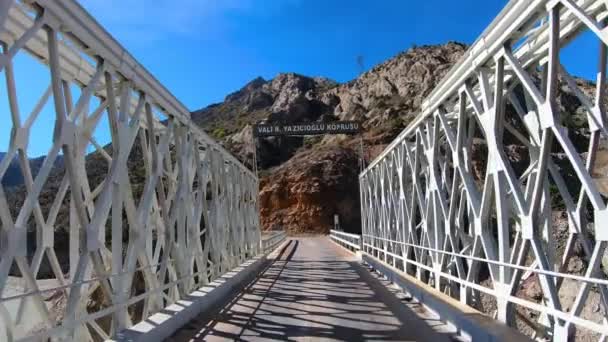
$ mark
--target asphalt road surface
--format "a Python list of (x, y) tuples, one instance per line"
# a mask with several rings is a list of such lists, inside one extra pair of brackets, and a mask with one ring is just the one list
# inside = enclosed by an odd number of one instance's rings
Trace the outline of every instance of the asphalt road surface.
[(418, 314), (379, 279), (357, 262), (353, 254), (332, 243), (326, 236), (292, 239), (281, 249), (276, 258), (257, 279), (217, 312), (204, 314), (189, 323), (168, 340), (171, 341), (387, 341), (451, 341), (451, 335), (436, 328), (442, 326), (441, 322), (425, 318)]

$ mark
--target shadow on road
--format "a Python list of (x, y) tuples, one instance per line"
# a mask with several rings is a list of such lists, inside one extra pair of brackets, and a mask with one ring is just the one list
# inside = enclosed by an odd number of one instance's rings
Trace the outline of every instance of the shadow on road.
[(247, 341), (269, 340), (282, 341), (317, 340), (344, 341), (358, 341), (369, 340), (378, 341), (431, 340), (435, 341), (450, 340), (449, 335), (436, 333), (429, 324), (429, 320), (422, 320), (377, 279), (355, 261), (340, 257), (335, 249), (328, 252), (326, 242), (321, 240), (314, 244), (308, 239), (292, 240), (280, 251), (279, 255), (257, 279), (240, 293), (218, 313), (195, 320), (172, 337), (171, 341), (224, 341), (228, 340)]

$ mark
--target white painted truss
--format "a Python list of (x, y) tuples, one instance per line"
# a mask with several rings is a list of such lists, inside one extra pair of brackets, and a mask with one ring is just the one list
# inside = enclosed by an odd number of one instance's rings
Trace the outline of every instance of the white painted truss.
[[(0, 56), (0, 71), (5, 79), (10, 112), (0, 113), (1, 125), (13, 125), (8, 152), (0, 161), (0, 180), (4, 177), (11, 162), (17, 159), (24, 177), (24, 201), (14, 209), (6, 188), (0, 187), (0, 340), (46, 340), (85, 341), (105, 339), (157, 312), (260, 252), (257, 177), (191, 122), (189, 111), (73, 0), (0, 1), (0, 39), (3, 50)], [(22, 53), (41, 63), (50, 74), (50, 83), (30, 113), (21, 112), (22, 96), (15, 84), (28, 82), (28, 78), (14, 71), (13, 60)], [(41, 111), (51, 101), (55, 121), (48, 128), (50, 149), (39, 171), (33, 177), (28, 160), (27, 145), (39, 140), (30, 136), (31, 128), (40, 118)], [(50, 265), (53, 286), (42, 288), (39, 271), (42, 263)], [(9, 276), (16, 269), (20, 275), (21, 290), (9, 292)], [(111, 140), (111, 146), (103, 146), (95, 140), (94, 133), (104, 129)], [(59, 157), (65, 170), (58, 174), (54, 168)], [(61, 230), (68, 238), (64, 242), (54, 239)], [(58, 183), (52, 192), (48, 191), (53, 176)], [(40, 317), (40, 325), (32, 327), (32, 316)], [(57, 254), (68, 254), (70, 259), (62, 263)], [(33, 257), (26, 251), (35, 245)]]
[[(607, 312), (608, 296), (606, 274), (601, 265), (608, 240), (608, 212), (606, 200), (592, 176), (600, 147), (608, 138), (606, 115), (607, 2), (596, 0), (512, 0), (424, 102), (422, 112), (360, 175), (364, 251), (414, 276), (441, 291), (490, 314), (537, 337), (564, 341), (576, 330), (592, 330), (600, 341), (608, 334)], [(599, 51), (579, 51), (586, 58), (576, 62), (599, 65), (594, 93), (584, 92), (562, 63), (560, 50), (585, 31), (598, 41)], [(574, 113), (566, 113), (557, 101), (558, 86), (567, 89), (585, 107), (587, 136), (584, 150), (578, 150), (565, 123)], [(555, 202), (567, 218), (566, 241), (564, 251), (558, 251), (553, 216), (557, 210)], [(512, 165), (505, 141), (515, 141), (524, 148), (525, 168), (517, 172)], [(584, 262), (580, 273), (567, 271), (577, 244), (581, 246)], [(521, 291), (537, 285), (539, 296), (531, 297)], [(564, 294), (567, 286), (577, 294), (572, 299)], [(592, 297), (600, 299), (590, 304)]]

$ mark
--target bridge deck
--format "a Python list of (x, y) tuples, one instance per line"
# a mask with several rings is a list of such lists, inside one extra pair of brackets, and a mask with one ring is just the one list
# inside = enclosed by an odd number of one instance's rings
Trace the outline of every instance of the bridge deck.
[(449, 335), (436, 330), (440, 322), (421, 318), (378, 279), (356, 261), (354, 256), (324, 237), (293, 239), (282, 249), (277, 257), (255, 282), (233, 298), (219, 313), (202, 315), (177, 332), (170, 341), (218, 341), (222, 340), (267, 341), (277, 340), (284, 341), (328, 340), (337, 341), (384, 340), (450, 341)]

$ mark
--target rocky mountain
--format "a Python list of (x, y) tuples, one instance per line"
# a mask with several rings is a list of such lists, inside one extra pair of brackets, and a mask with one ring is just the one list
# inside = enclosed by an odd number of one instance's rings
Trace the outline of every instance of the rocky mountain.
[[(275, 121), (287, 123), (300, 122), (310, 122), (320, 120), (331, 120), (332, 108), (319, 100), (319, 95), (336, 86), (336, 82), (323, 78), (310, 78), (292, 73), (280, 74), (272, 80), (267, 81), (259, 77), (251, 81), (241, 89), (227, 96), (223, 103), (212, 105), (204, 109), (192, 113), (192, 119), (217, 139), (222, 140), (230, 147), (233, 152), (246, 162), (250, 162), (253, 152), (251, 143), (252, 137), (249, 125), (261, 120)], [(289, 138), (281, 140), (275, 138), (263, 140), (259, 158), (262, 169), (277, 165), (289, 159), (303, 143), (303, 138)]]
[[(9, 163), (8, 167), (4, 175), (1, 180), (1, 184), (6, 187), (13, 187), (21, 185), (24, 183), (23, 175), (18, 156), (15, 156)], [(30, 169), (34, 178), (37, 175), (44, 161), (45, 157), (43, 156), (41, 157), (31, 158), (29, 159)], [(62, 166), (63, 160), (60, 155), (55, 162), (55, 166)], [(6, 152), (0, 152), (0, 161), (2, 161), (7, 154)]]
[[(2, 180), (2, 185), (6, 187), (14, 187), (19, 186), (24, 184), (23, 175), (19, 161), (18, 156), (15, 156), (10, 162)], [(36, 177), (41, 168), (44, 161), (44, 156), (41, 157), (31, 158), (28, 160), (30, 165), (30, 169), (32, 173), (32, 177)], [(63, 156), (58, 156), (55, 162), (53, 167), (63, 167)], [(4, 156), (8, 153), (4, 152), (0, 152), (0, 161), (4, 160)]]
[[(1, 182), (3, 186), (10, 187), (20, 185), (24, 182), (19, 160), (16, 156), (10, 162), (7, 170)], [(0, 157), (2, 158), (2, 161), (7, 154), (8, 153), (1, 153)]]
[[(254, 149), (251, 125), (258, 121), (293, 123), (298, 122), (325, 122), (339, 120), (356, 120), (362, 122), (363, 133), (355, 136), (340, 135), (311, 137), (269, 137), (258, 140), (257, 155), (258, 165), (261, 169), (261, 219), (265, 229), (283, 228), (291, 232), (327, 232), (333, 225), (333, 215), (338, 213), (344, 230), (356, 232), (360, 230), (358, 187), (358, 174), (362, 155), (368, 161), (378, 153), (415, 117), (423, 100), (464, 53), (467, 47), (463, 44), (450, 42), (443, 45), (412, 48), (371, 69), (352, 81), (342, 84), (324, 78), (304, 76), (292, 73), (280, 74), (270, 80), (256, 78), (237, 91), (227, 96), (225, 101), (191, 113), (193, 120), (209, 132), (246, 163), (251, 164)], [(336, 199), (328, 206), (327, 198)]]
[[(259, 121), (292, 123), (297, 122), (326, 122), (338, 120), (357, 120), (362, 122), (363, 133), (356, 136), (339, 135), (319, 137), (271, 137), (258, 139), (257, 155), (258, 165), (261, 170), (261, 218), (265, 229), (282, 228), (292, 232), (327, 232), (333, 225), (333, 214), (339, 214), (344, 229), (355, 232), (360, 230), (358, 190), (358, 177), (362, 145), (364, 159), (369, 160), (382, 150), (415, 116), (423, 100), (467, 49), (464, 44), (450, 42), (443, 45), (412, 48), (371, 69), (352, 81), (342, 84), (321, 77), (309, 77), (292, 73), (280, 74), (270, 80), (256, 78), (237, 91), (227, 96), (224, 101), (191, 113), (193, 119), (246, 163), (251, 164), (254, 149), (251, 125)], [(336, 200), (335, 205), (326, 205), (328, 197)]]

